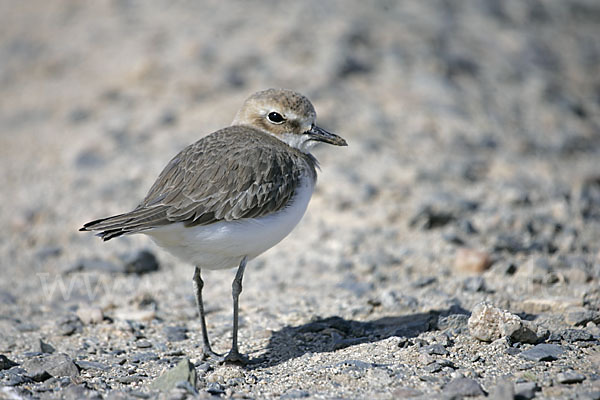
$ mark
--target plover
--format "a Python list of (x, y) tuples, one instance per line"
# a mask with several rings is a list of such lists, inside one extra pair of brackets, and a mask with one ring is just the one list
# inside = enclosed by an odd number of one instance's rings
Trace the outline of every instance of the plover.
[[(144, 199), (133, 211), (87, 223), (79, 230), (96, 232), (105, 241), (122, 235), (141, 233), (148, 235), (160, 246), (179, 258), (195, 266), (193, 282), (201, 324), (204, 354), (223, 361), (244, 363), (247, 359), (238, 352), (238, 303), (246, 263), (277, 244), (291, 232), (304, 215), (316, 182), (318, 163), (310, 151), (315, 144), (322, 142), (340, 146), (348, 145), (344, 139), (315, 125), (316, 113), (310, 101), (301, 94), (285, 89), (269, 89), (251, 95), (237, 113), (231, 126), (212, 133), (185, 148), (170, 161), (159, 176)], [(202, 297), (203, 282), (200, 270), (233, 268), (238, 267), (232, 286), (233, 306), (232, 348), (224, 357), (214, 353), (209, 343)]]

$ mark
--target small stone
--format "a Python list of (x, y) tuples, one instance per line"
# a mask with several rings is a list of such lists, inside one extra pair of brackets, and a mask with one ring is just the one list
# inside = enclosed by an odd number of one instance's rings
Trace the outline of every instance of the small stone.
[(24, 362), (23, 367), (34, 380), (39, 381), (48, 379), (50, 377), (71, 377), (79, 375), (79, 370), (68, 355), (63, 353), (33, 358)]
[(536, 382), (522, 382), (520, 383), (516, 383), (514, 389), (515, 395), (515, 399), (522, 399), (527, 400), (531, 399), (535, 397), (535, 393), (541, 389)]
[(142, 353), (136, 353), (132, 355), (130, 359), (132, 363), (138, 363), (143, 362), (154, 361), (159, 359), (159, 357), (156, 353), (152, 352), (146, 352)]
[(123, 321), (149, 321), (153, 320), (156, 316), (156, 311), (151, 309), (146, 310), (130, 309), (119, 309), (114, 311), (114, 315), (115, 319)]
[(600, 323), (600, 312), (584, 309), (586, 308), (578, 308), (576, 309), (568, 310), (565, 317), (565, 321), (571, 325), (576, 326), (585, 326), (589, 322)]
[(506, 379), (499, 379), (496, 384), (496, 385), (492, 391), (490, 396), (490, 400), (513, 400), (515, 397), (515, 390), (514, 386), (512, 382)]
[(76, 332), (82, 332), (82, 323), (76, 315), (69, 314), (61, 318), (57, 322), (57, 326), (59, 333), (64, 336), (69, 336)]
[(581, 329), (566, 329), (561, 332), (561, 338), (567, 342), (572, 343), (580, 341), (589, 341), (593, 340), (593, 336), (585, 330)]
[(182, 326), (168, 326), (163, 329), (168, 341), (173, 342), (182, 341), (187, 339), (187, 333), (188, 329), (186, 327)]
[(449, 354), (448, 350), (443, 346), (440, 344), (434, 344), (423, 347), (422, 349), (426, 354), (431, 355), (439, 355), (444, 356)]
[(484, 396), (485, 393), (480, 385), (476, 380), (467, 378), (456, 378), (444, 385), (443, 394), (445, 399), (462, 399), (463, 397), (467, 397)]
[(78, 310), (77, 310), (76, 314), (81, 321), (86, 325), (93, 324), (97, 324), (103, 321), (104, 317), (102, 309), (98, 307), (79, 306)]
[(55, 348), (51, 345), (47, 343), (40, 339), (38, 340), (37, 345), (34, 349), (34, 351), (44, 354), (51, 354), (55, 352)]
[(189, 382), (194, 390), (196, 389), (196, 372), (194, 367), (188, 358), (184, 358), (173, 368), (166, 371), (153, 381), (148, 387), (152, 390), (168, 391), (178, 386), (179, 382), (185, 381)]
[(111, 367), (101, 363), (92, 361), (82, 360), (75, 361), (75, 363), (81, 370), (93, 370), (108, 371), (112, 368)]
[(452, 314), (443, 317), (441, 316), (439, 317), (437, 323), (437, 329), (444, 331), (451, 331), (455, 334), (458, 334), (468, 330), (468, 322), (469, 316), (465, 314)]
[(557, 374), (556, 378), (557, 382), (558, 382), (562, 384), (570, 384), (579, 383), (583, 382), (586, 378), (584, 375), (571, 370), (563, 372)]
[(141, 348), (151, 348), (153, 345), (150, 341), (141, 339), (143, 340), (138, 340), (136, 343), (136, 347)]
[(484, 302), (476, 305), (473, 310), (468, 322), (469, 331), (472, 336), (482, 341), (490, 342), (505, 337), (510, 337), (521, 329), (523, 325), (520, 318), (516, 315), (502, 310)]
[(18, 364), (12, 361), (5, 356), (4, 355), (0, 355), (0, 371), (12, 368), (13, 366), (17, 366)]
[(225, 392), (222, 385), (216, 382), (211, 382), (207, 385), (206, 390), (207, 392), (214, 396), (219, 396), (225, 393)]
[(467, 277), (463, 282), (463, 288), (465, 291), (472, 292), (486, 292), (487, 290), (484, 278), (480, 276), (473, 276), (471, 277)]
[(481, 273), (488, 269), (491, 264), (491, 260), (489, 254), (483, 251), (474, 250), (466, 248), (459, 248), (456, 252), (454, 263), (454, 269), (459, 272), (474, 273)]
[(565, 297), (549, 297), (547, 298), (533, 298), (524, 300), (521, 304), (521, 309), (525, 312), (531, 314), (537, 314), (547, 312), (563, 312), (567, 309), (573, 307), (578, 307), (582, 306), (582, 300), (577, 298)]
[(527, 360), (539, 362), (540, 361), (552, 361), (556, 360), (564, 353), (564, 349), (560, 346), (555, 344), (549, 344), (543, 343), (537, 345), (530, 349), (524, 351), (520, 353), (520, 357), (521, 357)]
[(72, 267), (65, 271), (65, 273), (69, 273), (85, 271), (97, 271), (109, 273), (116, 272), (120, 272), (120, 268), (115, 264), (109, 261), (103, 259), (97, 258), (82, 258), (77, 261)]
[(295, 389), (290, 389), (292, 390), (289, 390), (285, 393), (279, 398), (280, 400), (297, 399), (302, 398), (306, 398), (310, 396), (310, 393), (307, 391)]
[(139, 275), (160, 270), (159, 269), (159, 264), (156, 258), (153, 253), (147, 250), (142, 250), (135, 253), (128, 253), (121, 256), (121, 259), (124, 265), (124, 273), (134, 273)]
[(125, 384), (129, 384), (139, 382), (143, 380), (145, 378), (137, 374), (133, 374), (135, 375), (131, 375), (118, 377), (116, 379), (117, 382)]

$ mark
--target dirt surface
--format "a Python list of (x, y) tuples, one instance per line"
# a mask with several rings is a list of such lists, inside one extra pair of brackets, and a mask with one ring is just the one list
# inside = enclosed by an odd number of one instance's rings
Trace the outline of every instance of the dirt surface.
[[(184, 398), (188, 397), (281, 398), (459, 398), (463, 397), (600, 399), (600, 3), (594, 0), (430, 2), (270, 1), (0, 1), (0, 6), (0, 197), (0, 398)], [(146, 237), (134, 236), (106, 242), (76, 230), (86, 221), (131, 209), (140, 201), (164, 165), (184, 146), (229, 123), (247, 95), (269, 87), (287, 87), (307, 95), (316, 107), (319, 125), (348, 139), (348, 148), (323, 146), (314, 151), (323, 169), (306, 217), (285, 241), (248, 265), (241, 301), (241, 350), (254, 361), (248, 367), (226, 366), (202, 359), (201, 338), (191, 283), (193, 269), (157, 248)], [(231, 270), (205, 273), (205, 295), (210, 333), (217, 351), (226, 351), (231, 341)], [(183, 370), (170, 386), (156, 377)]]

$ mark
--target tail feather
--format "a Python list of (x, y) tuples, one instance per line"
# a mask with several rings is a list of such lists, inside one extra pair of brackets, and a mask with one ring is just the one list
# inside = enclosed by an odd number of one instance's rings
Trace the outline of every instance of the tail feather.
[(166, 222), (164, 218), (164, 210), (157, 208), (140, 209), (130, 212), (96, 220), (84, 224), (80, 231), (92, 231), (97, 232), (96, 235), (106, 241), (119, 236), (136, 233), (162, 225)]

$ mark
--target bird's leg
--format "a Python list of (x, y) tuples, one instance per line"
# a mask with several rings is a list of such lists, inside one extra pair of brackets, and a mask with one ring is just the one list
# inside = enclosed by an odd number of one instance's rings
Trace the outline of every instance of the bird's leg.
[(237, 340), (238, 338), (238, 311), (239, 309), (238, 304), (239, 296), (242, 290), (242, 281), (247, 261), (247, 257), (244, 257), (241, 261), (232, 284), (233, 308), (233, 321), (232, 344), (231, 349), (222, 361), (226, 362), (235, 363), (240, 363), (244, 364), (248, 362), (247, 358), (239, 353)]
[(197, 265), (194, 272), (193, 282), (196, 300), (201, 322), (201, 327), (203, 342), (203, 352), (205, 357), (210, 356), (215, 357), (219, 357), (211, 348), (209, 341), (205, 318), (205, 314), (202, 296), (202, 291), (204, 283), (201, 277), (201, 270)]

